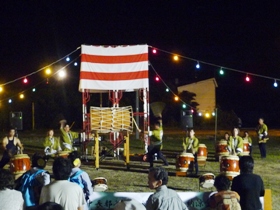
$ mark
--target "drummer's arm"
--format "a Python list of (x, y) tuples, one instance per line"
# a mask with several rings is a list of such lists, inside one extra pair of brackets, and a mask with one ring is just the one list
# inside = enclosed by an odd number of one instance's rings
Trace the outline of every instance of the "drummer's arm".
[(6, 150), (6, 146), (8, 143), (8, 139), (5, 137), (2, 142), (2, 147), (5, 151)]
[(23, 144), (21, 142), (17, 137), (16, 140), (16, 145), (21, 148), (20, 149), (21, 151), (25, 148), (23, 148)]
[(186, 138), (183, 138), (183, 142), (182, 147), (183, 145), (183, 151), (186, 152), (187, 145), (186, 144)]

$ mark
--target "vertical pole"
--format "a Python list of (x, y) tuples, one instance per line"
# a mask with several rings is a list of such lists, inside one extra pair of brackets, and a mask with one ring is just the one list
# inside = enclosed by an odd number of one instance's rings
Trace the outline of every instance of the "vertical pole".
[[(140, 91), (136, 90), (136, 102), (135, 100), (136, 104), (136, 113), (137, 113), (135, 117), (136, 119), (136, 124), (139, 125), (139, 92)], [(137, 128), (136, 131), (136, 139), (139, 139), (139, 132)]]
[(95, 139), (94, 137), (95, 141), (95, 168), (98, 169), (99, 169), (99, 137), (97, 132), (95, 135)]
[(127, 169), (130, 169), (129, 163), (130, 161), (130, 155), (129, 146), (130, 148), (129, 141), (129, 134), (127, 131), (127, 136), (124, 136), (124, 137), (126, 144), (126, 163)]
[(217, 140), (217, 116), (218, 118), (217, 112), (217, 108), (215, 108), (215, 144)]
[(35, 130), (35, 109), (34, 102), (32, 102), (32, 130)]

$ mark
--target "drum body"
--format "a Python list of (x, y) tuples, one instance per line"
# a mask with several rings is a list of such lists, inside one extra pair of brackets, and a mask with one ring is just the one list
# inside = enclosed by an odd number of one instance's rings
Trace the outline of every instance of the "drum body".
[(243, 151), (242, 155), (244, 156), (248, 156), (250, 153), (249, 143), (248, 140), (243, 140)]
[(224, 156), (229, 155), (229, 153), (227, 149), (227, 141), (223, 140), (219, 141), (218, 141), (216, 145), (216, 152), (215, 157), (216, 155), (216, 160), (219, 159), (220, 156)]
[(205, 166), (206, 164), (206, 163), (208, 152), (207, 148), (205, 144), (199, 144), (199, 146), (197, 156), (198, 165), (201, 166)]
[(59, 157), (68, 158), (70, 151), (62, 151), (58, 153), (58, 155)]
[(10, 170), (13, 174), (18, 175), (18, 174), (22, 174), (31, 169), (31, 164), (29, 156), (26, 154), (17, 154), (19, 155), (15, 155), (12, 159), (11, 157), (10, 164)]
[(92, 181), (93, 190), (99, 192), (106, 191), (108, 188), (107, 183), (107, 179), (103, 177), (98, 177), (93, 180)]
[(230, 155), (226, 156), (222, 156), (220, 162), (220, 171), (223, 175), (224, 174), (231, 180), (236, 176), (240, 174), (239, 163), (239, 157), (237, 156)]
[(179, 155), (177, 155), (176, 160), (176, 170), (179, 171), (185, 172), (189, 171), (193, 171), (194, 162), (194, 158), (193, 154), (189, 153), (182, 153)]
[(200, 187), (206, 188), (210, 188), (214, 186), (214, 183), (215, 175), (211, 173), (205, 173), (207, 174), (202, 174), (204, 175), (200, 176), (199, 181)]

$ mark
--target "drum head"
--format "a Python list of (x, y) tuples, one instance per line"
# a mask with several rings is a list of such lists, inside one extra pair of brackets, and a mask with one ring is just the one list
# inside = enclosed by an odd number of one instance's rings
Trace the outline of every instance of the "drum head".
[(211, 173), (208, 173), (204, 174), (199, 178), (200, 186), (203, 188), (210, 188), (214, 186), (214, 183), (215, 175)]

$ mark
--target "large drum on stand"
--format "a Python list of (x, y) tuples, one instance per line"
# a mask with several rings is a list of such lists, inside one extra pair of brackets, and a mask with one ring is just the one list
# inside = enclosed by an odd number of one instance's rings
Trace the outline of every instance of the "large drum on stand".
[(225, 175), (231, 180), (236, 176), (240, 174), (239, 161), (239, 157), (237, 156), (229, 155), (227, 156), (222, 156), (220, 160), (220, 173)]
[(243, 140), (243, 151), (242, 155), (244, 156), (248, 156), (250, 153), (249, 143), (248, 140)]
[(219, 141), (218, 141), (216, 145), (216, 155), (215, 153), (216, 161), (217, 159), (218, 161), (221, 156), (225, 156), (229, 155), (229, 151), (227, 149), (227, 141), (223, 140)]
[(193, 171), (194, 161), (194, 157), (192, 153), (184, 153), (184, 152), (179, 155), (177, 155), (176, 160), (176, 170), (179, 171), (184, 172), (191, 171), (191, 172)]
[(18, 154), (13, 156), (10, 160), (10, 170), (15, 176), (19, 176), (21, 175), (27, 171), (31, 169), (31, 164), (29, 156), (26, 154)]
[(206, 163), (208, 152), (207, 148), (205, 144), (199, 144), (199, 146), (197, 156), (198, 165), (201, 166), (205, 166), (206, 164)]

